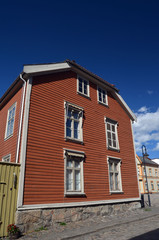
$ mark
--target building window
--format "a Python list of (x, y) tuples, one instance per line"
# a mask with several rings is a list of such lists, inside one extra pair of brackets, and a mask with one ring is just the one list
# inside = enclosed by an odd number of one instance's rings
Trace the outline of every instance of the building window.
[(154, 184), (152, 180), (151, 183), (151, 189), (154, 190)]
[(11, 154), (9, 154), (7, 155), (2, 158), (2, 162), (10, 162), (11, 160)]
[(137, 170), (139, 176), (140, 174), (140, 168), (138, 166)]
[(98, 89), (98, 102), (104, 104), (104, 105), (108, 105), (107, 100), (107, 92), (101, 88), (99, 86)]
[(157, 177), (158, 176), (158, 172), (156, 168), (155, 170), (155, 176)]
[(146, 171), (144, 166), (143, 168), (143, 172), (145, 176), (146, 175)]
[(14, 126), (15, 118), (16, 103), (15, 103), (9, 108), (7, 118), (6, 130), (5, 134), (5, 138), (7, 138), (13, 135)]
[(88, 97), (89, 97), (89, 81), (86, 80), (80, 77), (78, 77), (77, 82), (77, 91), (82, 94)]
[(151, 176), (152, 172), (151, 173), (151, 168), (149, 168), (149, 176)]
[(106, 125), (106, 133), (107, 143), (108, 149), (120, 150), (119, 149), (118, 137), (117, 132), (117, 122), (114, 121), (107, 118), (106, 119), (105, 121)]
[(145, 182), (145, 190), (148, 191), (148, 185), (146, 181)]
[(120, 167), (121, 169), (121, 161), (120, 159), (112, 158), (108, 158), (109, 174), (109, 180), (110, 192), (120, 192), (122, 191), (121, 174)]
[(85, 156), (83, 152), (81, 152), (70, 150), (65, 150), (65, 194), (84, 194), (84, 189), (83, 170), (83, 164), (84, 158)]
[(65, 103), (65, 135), (66, 139), (70, 139), (79, 141), (83, 141), (83, 128), (82, 124), (83, 118), (83, 108), (80, 107), (76, 105), (66, 102)]
[(159, 182), (157, 182), (157, 188), (159, 192)]

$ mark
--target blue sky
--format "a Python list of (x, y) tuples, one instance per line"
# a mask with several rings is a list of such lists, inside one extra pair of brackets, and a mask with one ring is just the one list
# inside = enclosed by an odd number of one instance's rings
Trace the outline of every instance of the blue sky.
[(100, 76), (120, 89), (120, 93), (129, 106), (138, 115), (138, 123), (134, 125), (136, 148), (140, 156), (141, 154), (141, 145), (145, 144), (147, 148), (150, 158), (159, 158), (159, 77), (159, 0), (144, 0), (124, 1), (120, 0), (104, 1), (61, 1), (38, 1), (34, 0), (30, 1), (6, 1), (1, 2), (0, 13), (0, 47), (1, 84), (0, 93), (0, 97), (16, 78), (22, 70), (23, 64), (42, 63), (56, 62), (68, 59), (74, 60), (81, 65), (91, 71)]

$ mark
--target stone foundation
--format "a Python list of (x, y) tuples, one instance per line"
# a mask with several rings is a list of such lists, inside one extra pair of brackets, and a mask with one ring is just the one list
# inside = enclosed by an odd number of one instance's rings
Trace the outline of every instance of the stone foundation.
[(57, 208), (51, 209), (29, 210), (25, 210), (17, 211), (16, 214), (15, 222), (23, 233), (26, 232), (33, 231), (41, 227), (49, 227), (56, 223), (65, 222), (65, 223), (86, 220), (86, 219), (98, 216), (104, 216), (114, 214), (116, 214), (130, 210), (138, 208), (141, 208), (141, 204), (138, 202), (130, 202), (132, 203), (112, 204), (91, 206), (77, 207)]

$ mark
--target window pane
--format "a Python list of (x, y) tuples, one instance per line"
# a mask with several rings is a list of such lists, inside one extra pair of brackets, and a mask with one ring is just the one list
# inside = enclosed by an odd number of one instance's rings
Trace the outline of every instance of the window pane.
[(78, 119), (79, 117), (79, 112), (75, 111), (73, 111), (73, 114), (72, 114), (74, 118), (74, 119)]
[(84, 94), (88, 95), (87, 94), (87, 81), (84, 80)]
[(72, 133), (71, 124), (72, 120), (68, 119), (67, 118), (66, 127), (66, 136), (71, 137), (71, 131)]
[(118, 173), (116, 173), (115, 176), (115, 190), (118, 190)]
[(82, 80), (83, 79), (79, 78), (79, 91), (82, 92)]
[(112, 132), (115, 132), (115, 127), (116, 126), (112, 125)]
[(71, 117), (72, 113), (72, 110), (70, 108), (68, 111), (68, 117)]
[(119, 165), (116, 163), (114, 163), (114, 170), (117, 171), (118, 170), (117, 166)]
[(103, 103), (106, 103), (105, 93), (104, 95), (103, 93)]
[(111, 139), (111, 133), (110, 132), (106, 133), (108, 134), (108, 139)]
[(113, 140), (116, 140), (116, 136), (113, 132), (112, 136)]
[(112, 146), (112, 143), (110, 139), (108, 139), (108, 146)]
[(75, 170), (75, 190), (79, 191), (80, 189), (81, 191), (80, 177), (80, 170)]
[(117, 147), (116, 142), (117, 141), (113, 140), (113, 147), (116, 148)]
[(67, 167), (73, 167), (73, 163), (71, 159), (68, 159), (67, 162)]
[(72, 170), (68, 169), (67, 168), (66, 177), (66, 189), (69, 190), (73, 190), (73, 175)]
[(113, 169), (113, 163), (111, 162), (109, 162), (109, 170), (112, 171)]
[(79, 122), (74, 121), (74, 138), (78, 139), (79, 138), (79, 134), (78, 130)]
[(99, 101), (102, 102), (102, 98), (101, 93), (100, 91), (98, 95), (99, 97)]
[(113, 190), (113, 173), (110, 173), (110, 189)]
[(107, 123), (107, 130), (110, 130), (110, 125), (111, 124)]
[(75, 168), (80, 168), (80, 161), (75, 161)]

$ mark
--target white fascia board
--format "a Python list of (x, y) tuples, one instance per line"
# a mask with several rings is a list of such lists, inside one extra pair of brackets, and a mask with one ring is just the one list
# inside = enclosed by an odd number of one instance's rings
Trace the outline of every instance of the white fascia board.
[(51, 64), (44, 64), (30, 65), (26, 65), (23, 67), (23, 71), (28, 74), (31, 74), (45, 72), (57, 71), (61, 70), (68, 69), (72, 68), (67, 64), (69, 63), (53, 63)]
[(20, 207), (18, 207), (17, 211), (32, 210), (39, 209), (56, 208), (74, 207), (87, 206), (95, 205), (110, 204), (121, 203), (130, 202), (139, 201), (141, 200), (140, 197), (136, 197), (138, 198), (133, 198), (119, 199), (109, 200), (95, 201), (79, 202), (63, 203), (47, 204), (38, 204), (28, 205), (24, 205)]
[(137, 117), (136, 116), (129, 107), (121, 96), (116, 92), (115, 93), (115, 94), (117, 98), (122, 104), (125, 108), (129, 114), (131, 116), (132, 120), (137, 122)]

